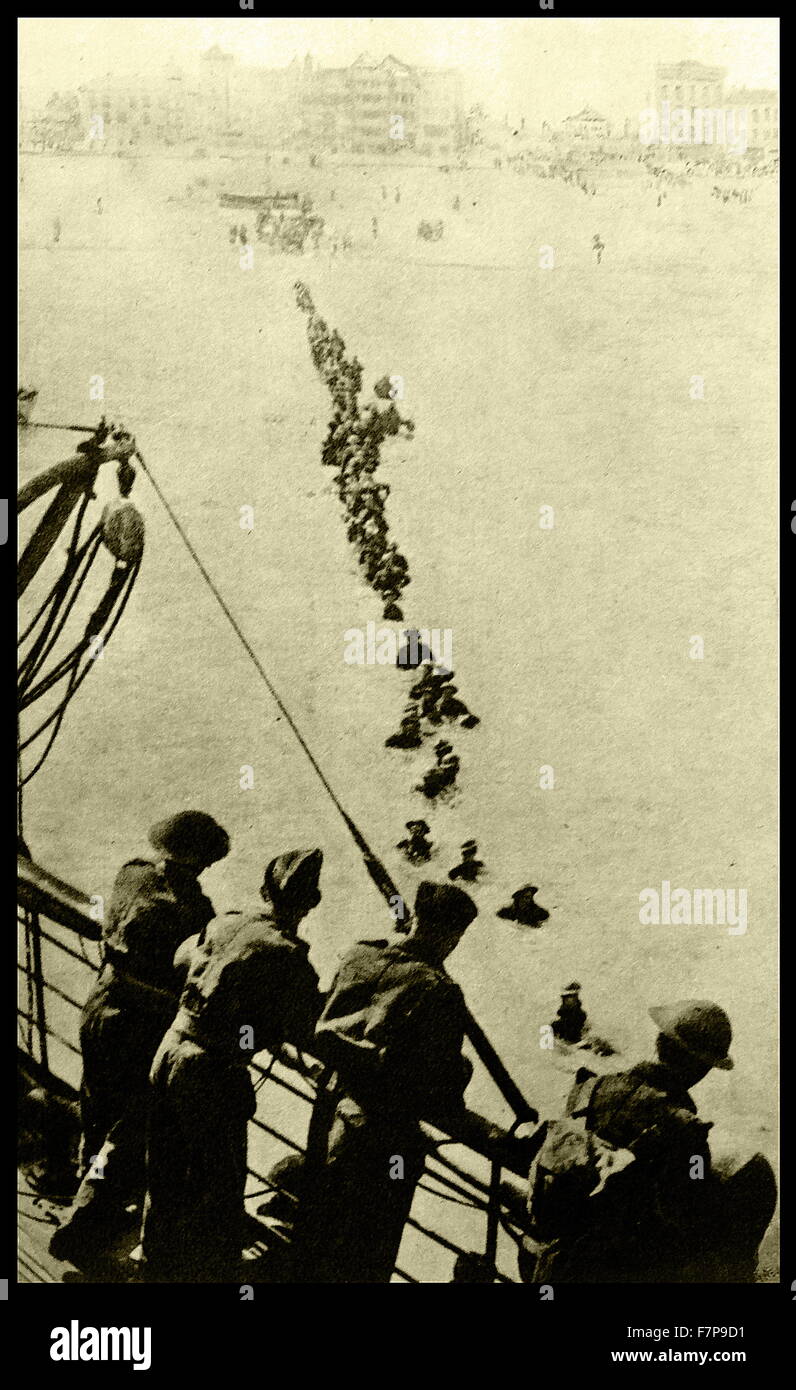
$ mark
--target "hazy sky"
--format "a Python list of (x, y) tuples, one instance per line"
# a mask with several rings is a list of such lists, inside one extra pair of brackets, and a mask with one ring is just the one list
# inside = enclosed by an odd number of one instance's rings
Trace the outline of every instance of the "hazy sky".
[(772, 18), (728, 19), (487, 19), (420, 18), (262, 19), (245, 14), (231, 19), (63, 19), (25, 18), (20, 20), (20, 84), (22, 100), (36, 105), (54, 89), (67, 89), (111, 71), (124, 75), (161, 68), (168, 59), (186, 71), (195, 70), (199, 53), (215, 43), (247, 65), (281, 66), (309, 51), (323, 65), (346, 65), (365, 49), (378, 58), (390, 53), (409, 63), (460, 67), (473, 100), (481, 100), (496, 116), (560, 119), (588, 103), (612, 119), (634, 114), (649, 100), (654, 63), (690, 59), (726, 66), (730, 85), (778, 86), (778, 21)]

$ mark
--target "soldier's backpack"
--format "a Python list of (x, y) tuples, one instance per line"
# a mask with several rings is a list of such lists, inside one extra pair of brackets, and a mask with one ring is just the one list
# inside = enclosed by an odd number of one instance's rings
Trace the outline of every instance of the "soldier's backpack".
[[(619, 1150), (586, 1128), (586, 1119), (591, 1095), (599, 1077), (586, 1073), (569, 1112), (565, 1117), (547, 1122), (543, 1141), (531, 1167), (529, 1178), (528, 1208), (530, 1233), (535, 1240), (544, 1243), (579, 1234), (591, 1224), (595, 1206), (609, 1179), (630, 1165), (634, 1156), (627, 1150)], [(584, 1068), (577, 1076), (584, 1077)]]
[[(610, 1225), (622, 1210), (631, 1207), (635, 1222), (666, 1223), (668, 1216), (658, 1208), (668, 1205), (665, 1191), (661, 1203), (660, 1182), (666, 1186), (663, 1164), (669, 1152), (702, 1153), (710, 1125), (699, 1121), (693, 1112), (672, 1106), (658, 1089), (641, 1081), (632, 1092), (639, 1112), (646, 1120), (627, 1149), (618, 1147), (586, 1127), (593, 1090), (601, 1079), (583, 1067), (576, 1075), (576, 1086), (569, 1099), (565, 1118), (547, 1122), (545, 1136), (531, 1168), (528, 1199), (529, 1227), (533, 1239), (545, 1244), (578, 1237)], [(637, 1172), (636, 1159), (643, 1160)]]

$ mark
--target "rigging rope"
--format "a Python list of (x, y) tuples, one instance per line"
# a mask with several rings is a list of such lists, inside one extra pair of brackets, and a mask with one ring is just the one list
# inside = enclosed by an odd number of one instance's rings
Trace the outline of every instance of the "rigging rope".
[[(69, 657), (71, 669), (67, 688), (58, 705), (30, 736), (20, 744), (20, 752), (32, 743), (53, 723), (54, 727), (43, 753), (32, 769), (22, 778), (21, 785), (26, 785), (41, 767), (49, 754), (62, 724), (69, 703), (90, 672), (94, 658), (90, 655), (82, 671), (79, 670), (80, 656), (86, 652), (86, 644), (101, 635), (93, 630), (96, 618), (106, 606), (111, 609), (118, 596), (118, 587), (122, 591), (116, 614), (101, 641), (106, 645), (122, 616), (133, 589), (140, 565), (136, 563), (127, 571), (123, 583), (114, 590), (109, 589), (98, 607), (88, 621), (83, 639), (73, 650)], [(102, 615), (102, 622), (107, 621), (108, 613)], [(56, 678), (61, 679), (68, 667)], [(40, 684), (44, 687), (48, 684), (44, 681)]]
[[(78, 664), (88, 642), (100, 638), (102, 630), (119, 596), (123, 595), (120, 613), (129, 596), (129, 592), (137, 575), (138, 565), (125, 570), (116, 565), (105, 594), (86, 623), (83, 636), (46, 676), (41, 679), (37, 685), (29, 688), (22, 702), (23, 708), (48, 691), (63, 678), (70, 666)], [(60, 633), (80, 591), (76, 590), (62, 619), (57, 633), (53, 637), (48, 647), (48, 653)], [(119, 614), (114, 617), (113, 628), (118, 621)], [(87, 571), (80, 581), (80, 588), (87, 575)], [(111, 628), (102, 643), (110, 636)], [(128, 593), (123, 593), (126, 584)]]
[[(77, 553), (77, 543), (84, 514), (90, 499), (87, 495), (81, 504), (74, 526), (65, 566), (33, 617), (28, 627), (23, 631), (18, 640), (18, 647), (24, 643), (50, 605), (54, 605), (54, 611), (51, 615), (50, 623), (54, 617), (63, 600), (69, 581), (81, 562), (94, 533), (85, 541), (82, 550)], [(28, 663), (35, 648), (35, 645), (23, 662), (23, 666)]]
[(271, 681), (261, 662), (203, 563), (181, 523), (139, 451), (135, 455), (208, 588), (218, 604), (309, 761), (324, 788), (344, 822), (362, 855), (371, 878), (387, 900), (398, 898), (403, 906), (402, 925), (406, 925), (409, 919), (409, 910), (387, 871), (374, 854), (361, 832), (344, 808), (316, 759), (289, 710)]
[[(34, 646), (20, 665), (20, 691), (22, 709), (36, 698), (37, 687), (30, 689), (31, 683), (40, 670), (60, 635), (81, 592), (101, 542), (101, 536), (98, 527), (87, 540), (77, 557), (77, 564), (64, 571), (56, 587), (61, 590), (54, 601), (46, 623)], [(73, 592), (59, 621), (54, 623), (70, 583), (74, 580)], [(54, 670), (58, 670), (69, 659), (64, 657)], [(86, 563), (82, 575), (77, 572), (85, 559)]]
[[(22, 789), (43, 766), (58, 736), (67, 708), (91, 668), (98, 649), (102, 652), (124, 611), (140, 567), (141, 553), (119, 551), (107, 538), (105, 514), (85, 538), (81, 534), (87, 509), (95, 493), (89, 480), (73, 523), (64, 566), (19, 637), (19, 711), (24, 710), (66, 680), (56, 706), (27, 738), (18, 737), (18, 827), (21, 834), (22, 814)], [(45, 672), (45, 667), (59, 641), (81, 595), (104, 541), (117, 560), (101, 599), (85, 623), (81, 637)], [(42, 427), (58, 429), (67, 428), (96, 436), (90, 445), (78, 446), (89, 457), (100, 463), (99, 447), (111, 429), (103, 420), (93, 432), (78, 426), (47, 425)], [(19, 755), (51, 728), (51, 732), (35, 765), (24, 774)], [(119, 459), (119, 487), (123, 499), (128, 496), (132, 479), (123, 480), (124, 454), (111, 454)], [(127, 437), (120, 432), (113, 436), (114, 441)]]

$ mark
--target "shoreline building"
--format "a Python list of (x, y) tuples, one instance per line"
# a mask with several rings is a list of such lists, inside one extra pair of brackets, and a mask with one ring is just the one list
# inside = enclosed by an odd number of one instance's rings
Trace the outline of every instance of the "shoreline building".
[(461, 148), (464, 141), (464, 118), (460, 74), (455, 69), (427, 69), (411, 66), (390, 55), (380, 60), (363, 53), (350, 66), (339, 68), (317, 67), (309, 55), (297, 68), (300, 74), (293, 91), (300, 140), (319, 152), (390, 155), (405, 149), (424, 155), (451, 155)]
[(576, 145), (587, 145), (595, 148), (610, 138), (611, 128), (608, 120), (590, 107), (586, 106), (578, 113), (565, 118), (561, 123), (560, 131), (564, 141)]
[(99, 151), (155, 146), (173, 147), (198, 138), (201, 133), (201, 97), (197, 86), (189, 82), (183, 74), (172, 68), (158, 75), (146, 74), (122, 79), (116, 74), (107, 74), (103, 79), (81, 85), (76, 94), (80, 109), (81, 143), (92, 144)]
[(746, 129), (747, 153), (777, 154), (779, 147), (779, 93), (773, 89), (725, 88), (727, 70), (722, 67), (710, 67), (691, 60), (678, 63), (655, 66), (655, 108), (660, 113), (664, 102), (668, 103), (671, 111), (683, 107), (689, 112), (693, 129), (699, 129), (702, 123), (694, 117), (695, 110), (744, 113), (745, 127), (737, 114), (734, 119), (734, 130)]
[(79, 86), (75, 92), (51, 99), (43, 126), (51, 140), (76, 147), (90, 141), (96, 151), (190, 144), (284, 148), (296, 146), (320, 153), (389, 156), (404, 150), (423, 156), (451, 157), (464, 147), (467, 132), (459, 70), (414, 67), (390, 55), (380, 60), (363, 54), (347, 67), (321, 67), (309, 54), (279, 69), (245, 66), (215, 45), (200, 55), (194, 74), (188, 75), (172, 67), (124, 78), (117, 74)]
[(724, 106), (728, 109), (744, 110), (746, 114), (746, 131), (747, 149), (756, 153), (779, 154), (779, 93), (773, 89), (758, 89), (736, 88), (728, 91), (724, 99)]
[(659, 113), (664, 102), (668, 103), (671, 109), (683, 107), (693, 113), (694, 108), (720, 108), (724, 101), (724, 84), (727, 73), (726, 68), (709, 66), (693, 61), (684, 61), (676, 63), (655, 65), (654, 104)]

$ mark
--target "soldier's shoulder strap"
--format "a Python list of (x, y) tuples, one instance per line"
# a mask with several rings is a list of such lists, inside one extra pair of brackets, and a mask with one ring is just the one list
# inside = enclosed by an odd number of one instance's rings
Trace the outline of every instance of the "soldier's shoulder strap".
[(157, 867), (153, 861), (142, 858), (133, 858), (122, 865), (116, 875), (114, 882), (114, 889), (128, 889), (142, 880), (149, 880), (157, 874)]
[(657, 1112), (653, 1111), (650, 1117), (651, 1122), (639, 1132), (628, 1148), (638, 1157), (647, 1157), (671, 1150), (672, 1143), (702, 1147), (707, 1144), (707, 1136), (713, 1123), (700, 1120), (695, 1110), (674, 1104), (665, 1093), (646, 1083), (641, 1083), (635, 1093), (635, 1099), (650, 1102), (661, 1102)]
[(581, 1118), (587, 1115), (593, 1092), (597, 1083), (601, 1079), (599, 1075), (592, 1072), (586, 1067), (578, 1068), (575, 1079), (575, 1084), (568, 1098), (566, 1106), (566, 1115), (572, 1118)]

